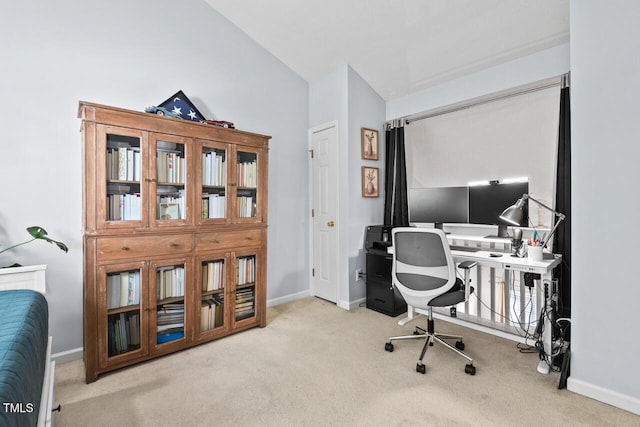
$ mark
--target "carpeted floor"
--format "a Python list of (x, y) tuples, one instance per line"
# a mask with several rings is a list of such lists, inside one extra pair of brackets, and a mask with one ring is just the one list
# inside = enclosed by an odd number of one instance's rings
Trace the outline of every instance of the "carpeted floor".
[(425, 358), (426, 375), (414, 372), (421, 341), (396, 341), (394, 353), (385, 352), (384, 345), (389, 336), (411, 333), (414, 325), (424, 326), (424, 317), (404, 326), (397, 326), (397, 320), (364, 308), (346, 311), (320, 299), (308, 298), (268, 309), (267, 328), (257, 328), (151, 361), (104, 375), (92, 384), (85, 384), (82, 361), (76, 361), (56, 367), (56, 399), (63, 407), (56, 417), (57, 426), (444, 426), (639, 426), (640, 417), (594, 400), (557, 388), (558, 374), (541, 375), (536, 372), (537, 355), (520, 353), (515, 342), (436, 320), (437, 331), (464, 335), (467, 353), (473, 358), (478, 373), (473, 377), (464, 373), (465, 360), (439, 345), (430, 348)]

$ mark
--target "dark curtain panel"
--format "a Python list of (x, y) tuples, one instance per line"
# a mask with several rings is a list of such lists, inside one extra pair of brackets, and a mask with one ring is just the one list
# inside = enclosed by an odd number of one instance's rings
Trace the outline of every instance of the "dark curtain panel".
[(571, 139), (570, 116), (570, 89), (568, 86), (561, 88), (558, 148), (556, 191), (555, 207), (557, 211), (566, 215), (565, 219), (559, 226), (554, 237), (553, 252), (562, 254), (563, 262), (554, 271), (554, 277), (559, 278), (559, 301), (558, 314), (562, 317), (570, 317), (571, 311), (571, 206)]
[(396, 127), (392, 123), (385, 132), (386, 148), (385, 177), (385, 202), (384, 225), (405, 226), (409, 225), (407, 196), (406, 163), (405, 158), (404, 129), (399, 122)]

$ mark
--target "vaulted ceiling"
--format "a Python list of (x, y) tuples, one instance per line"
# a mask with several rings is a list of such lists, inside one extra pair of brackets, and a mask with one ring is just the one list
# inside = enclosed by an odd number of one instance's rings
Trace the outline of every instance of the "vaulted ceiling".
[(511, 60), (569, 41), (569, 0), (268, 0), (205, 0), (215, 9), (307, 81), (312, 82), (346, 65), (350, 66), (387, 101)]

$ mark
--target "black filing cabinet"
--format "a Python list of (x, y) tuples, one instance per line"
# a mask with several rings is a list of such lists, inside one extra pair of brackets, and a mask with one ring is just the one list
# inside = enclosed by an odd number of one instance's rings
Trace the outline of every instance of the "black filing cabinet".
[(398, 291), (393, 287), (391, 278), (392, 262), (392, 255), (387, 253), (387, 249), (391, 244), (391, 234), (392, 226), (373, 225), (366, 228), (365, 246), (366, 254), (366, 306), (368, 308), (393, 317), (406, 312), (407, 306), (404, 300)]

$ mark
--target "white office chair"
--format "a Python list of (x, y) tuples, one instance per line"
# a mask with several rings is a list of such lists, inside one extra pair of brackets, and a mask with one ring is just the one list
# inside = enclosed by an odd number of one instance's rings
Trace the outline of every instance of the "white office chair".
[[(476, 369), (471, 358), (462, 352), (464, 344), (460, 336), (437, 334), (434, 330), (432, 307), (450, 307), (467, 300), (474, 289), (470, 286), (470, 270), (478, 263), (470, 261), (460, 263), (458, 267), (464, 270), (464, 282), (456, 276), (456, 267), (445, 235), (442, 230), (431, 228), (397, 227), (392, 230), (392, 246), (388, 251), (393, 253), (392, 274), (393, 284), (403, 296), (408, 305), (428, 311), (428, 324), (426, 330), (417, 327), (413, 335), (392, 337), (385, 345), (385, 350), (391, 352), (395, 349), (391, 341), (411, 339), (426, 339), (416, 366), (416, 371), (425, 374), (425, 366), (422, 362), (428, 346), (438, 342), (463, 357), (469, 362), (465, 367), (465, 373), (475, 375)], [(456, 339), (455, 347), (446, 341)]]

